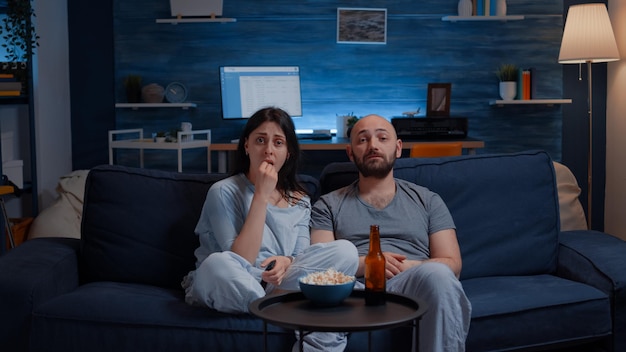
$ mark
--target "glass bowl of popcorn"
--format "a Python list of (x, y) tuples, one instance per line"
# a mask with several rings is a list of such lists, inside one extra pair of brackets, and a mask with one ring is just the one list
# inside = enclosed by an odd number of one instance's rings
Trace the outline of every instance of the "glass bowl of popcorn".
[(299, 283), (300, 288), (305, 297), (317, 305), (326, 306), (333, 306), (338, 305), (350, 295), (354, 287), (356, 278), (337, 271), (331, 268), (325, 271), (314, 272), (300, 278)]

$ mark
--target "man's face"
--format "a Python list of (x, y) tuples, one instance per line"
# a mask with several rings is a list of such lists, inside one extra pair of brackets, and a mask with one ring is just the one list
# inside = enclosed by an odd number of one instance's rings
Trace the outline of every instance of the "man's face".
[(355, 164), (360, 173), (365, 177), (384, 178), (392, 171), (396, 158), (400, 156), (401, 150), (401, 146), (398, 141), (393, 127), (388, 121), (381, 117), (377, 116), (367, 116), (360, 120), (354, 127), (351, 133), (351, 145), (348, 151), (349, 157)]

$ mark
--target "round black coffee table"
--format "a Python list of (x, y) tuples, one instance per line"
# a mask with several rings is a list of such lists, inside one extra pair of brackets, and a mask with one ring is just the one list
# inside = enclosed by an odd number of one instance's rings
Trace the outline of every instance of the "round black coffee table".
[[(325, 332), (345, 332), (368, 331), (368, 348), (371, 348), (371, 330), (386, 329), (409, 324), (413, 324), (413, 350), (417, 352), (419, 320), (426, 311), (426, 304), (404, 295), (390, 293), (386, 293), (386, 304), (379, 306), (365, 306), (364, 290), (354, 290), (351, 295), (339, 305), (331, 307), (317, 306), (309, 300), (300, 292), (296, 292), (278, 295), (271, 295), (258, 299), (251, 303), (249, 307), (250, 313), (264, 320), (264, 347), (267, 352), (267, 323), (285, 328), (299, 331), (301, 336), (314, 331)], [(300, 350), (303, 350), (302, 339), (300, 339)]]

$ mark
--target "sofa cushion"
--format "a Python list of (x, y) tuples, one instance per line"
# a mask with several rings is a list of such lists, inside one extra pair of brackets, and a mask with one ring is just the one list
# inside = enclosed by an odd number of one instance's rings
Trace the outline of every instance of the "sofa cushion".
[(606, 294), (588, 285), (550, 275), (538, 275), (536, 276), (515, 276), (476, 278), (461, 281), (465, 291), (472, 304), (472, 320), (466, 344), (467, 351), (481, 350), (486, 351), (505, 350), (559, 343), (563, 344), (595, 339), (611, 335), (611, 318), (609, 298)]
[[(249, 351), (251, 346), (263, 346), (263, 321), (246, 314), (237, 315), (221, 313), (204, 307), (194, 307), (185, 303), (183, 291), (138, 284), (107, 282), (96, 282), (83, 285), (73, 292), (57, 297), (36, 308), (33, 314), (30, 347), (32, 351), (49, 351), (49, 342), (54, 340), (54, 351), (113, 351), (117, 350), (132, 351)], [(289, 350), (295, 342), (294, 332), (268, 324), (268, 345), (274, 350)]]
[[(439, 194), (446, 203), (454, 219), (463, 259), (462, 279), (482, 276), (521, 275), (551, 273), (556, 270), (559, 225), (558, 198), (552, 161), (546, 152), (539, 151), (530, 151), (521, 153), (476, 155), (442, 158), (405, 158), (396, 160), (394, 176), (426, 187)], [(320, 182), (323, 192), (338, 188), (356, 179), (358, 174), (351, 162), (329, 164), (321, 173)]]
[(180, 283), (184, 275), (195, 267), (194, 251), (200, 243), (194, 232), (209, 187), (218, 180), (224, 178), (225, 174), (188, 174), (126, 167), (104, 165), (91, 169), (86, 182), (81, 239), (80, 265), (82, 282), (107, 281), (129, 282), (176, 288), (180, 288)]

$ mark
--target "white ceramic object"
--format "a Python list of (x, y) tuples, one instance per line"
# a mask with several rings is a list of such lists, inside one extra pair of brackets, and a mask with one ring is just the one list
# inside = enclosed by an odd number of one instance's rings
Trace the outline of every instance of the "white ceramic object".
[(507, 5), (506, 0), (497, 0), (496, 7), (496, 15), (499, 16), (506, 16), (507, 12)]
[(348, 128), (347, 123), (351, 116), (337, 116), (336, 119), (336, 130), (337, 128), (336, 137), (339, 138), (347, 138), (347, 130)]
[(470, 0), (459, 0), (458, 5), (458, 15), (462, 17), (467, 17), (472, 16), (473, 6), (472, 1)]
[(499, 91), (500, 95), (503, 100), (513, 100), (515, 97), (517, 93), (517, 82), (511, 81), (504, 81), (499, 83)]

